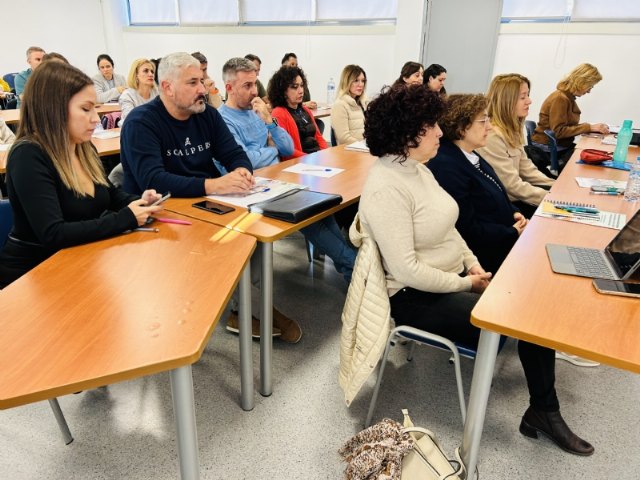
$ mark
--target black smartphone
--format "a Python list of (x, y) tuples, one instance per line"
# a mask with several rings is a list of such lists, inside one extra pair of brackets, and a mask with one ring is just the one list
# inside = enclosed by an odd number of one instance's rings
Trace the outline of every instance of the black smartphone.
[(640, 298), (640, 283), (631, 283), (623, 281), (600, 279), (593, 279), (594, 287), (598, 293), (633, 297)]
[(198, 208), (221, 215), (234, 211), (235, 209), (232, 207), (218, 203), (207, 200), (203, 201), (192, 204), (193, 207)]

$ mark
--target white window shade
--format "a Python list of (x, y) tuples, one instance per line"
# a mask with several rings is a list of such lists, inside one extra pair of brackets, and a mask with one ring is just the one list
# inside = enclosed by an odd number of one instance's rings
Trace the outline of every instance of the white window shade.
[(130, 22), (132, 25), (139, 24), (178, 24), (177, 6), (175, 0), (137, 0), (129, 2)]
[(574, 0), (574, 7), (572, 17), (573, 21), (601, 19), (631, 20), (640, 18), (640, 1), (636, 0), (618, 0), (614, 1), (592, 0)]
[(267, 1), (261, 0), (241, 0), (242, 8), (242, 22), (311, 22), (315, 20), (311, 0), (298, 0), (294, 1), (288, 0), (271, 0)]
[(531, 18), (565, 18), (570, 16), (573, 0), (504, 0), (503, 5), (502, 18), (524, 19)]
[(178, 0), (180, 15), (180, 24), (184, 25), (193, 24), (237, 24), (239, 20), (238, 4), (237, 0)]
[(317, 8), (316, 21), (337, 20), (364, 20), (387, 19), (395, 19), (397, 15), (397, 0), (371, 0), (365, 1), (325, 0), (316, 0)]

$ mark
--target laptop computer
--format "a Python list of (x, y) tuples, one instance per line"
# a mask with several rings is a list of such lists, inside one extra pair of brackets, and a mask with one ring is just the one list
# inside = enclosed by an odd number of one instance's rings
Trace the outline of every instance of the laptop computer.
[(611, 242), (602, 250), (555, 244), (547, 244), (546, 249), (551, 265), (552, 270), (557, 273), (594, 278), (621, 280), (629, 278), (640, 266), (640, 210), (638, 210), (629, 222), (625, 225)]

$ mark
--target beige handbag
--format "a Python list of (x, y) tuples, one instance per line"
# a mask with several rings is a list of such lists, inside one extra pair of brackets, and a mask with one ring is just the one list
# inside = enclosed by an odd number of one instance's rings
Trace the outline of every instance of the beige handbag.
[[(457, 460), (451, 461), (445, 455), (432, 432), (426, 429), (414, 426), (410, 418), (407, 410), (403, 408), (402, 412), (404, 417), (404, 427), (403, 432), (409, 433), (414, 440), (414, 447), (402, 460), (401, 480), (460, 480), (460, 475), (465, 476), (465, 469), (456, 449), (456, 456)], [(456, 465), (456, 470), (452, 464)]]

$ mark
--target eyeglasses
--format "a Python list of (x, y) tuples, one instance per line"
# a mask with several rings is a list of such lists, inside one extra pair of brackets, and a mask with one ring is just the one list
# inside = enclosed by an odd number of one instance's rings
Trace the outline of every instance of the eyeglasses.
[(304, 84), (302, 83), (294, 83), (289, 85), (289, 88), (296, 90), (299, 88), (303, 88), (304, 86)]
[(475, 122), (479, 123), (483, 123), (485, 128), (489, 125), (491, 124), (491, 117), (487, 116), (482, 119), (478, 120), (475, 120)]

